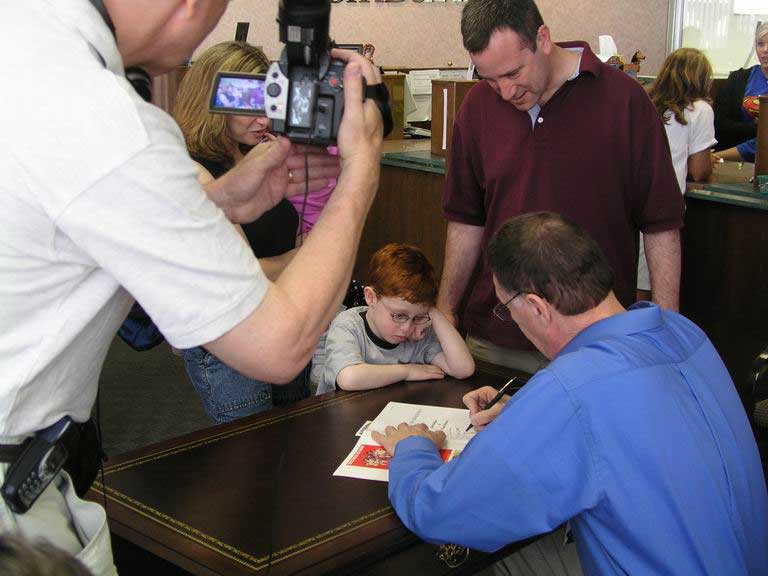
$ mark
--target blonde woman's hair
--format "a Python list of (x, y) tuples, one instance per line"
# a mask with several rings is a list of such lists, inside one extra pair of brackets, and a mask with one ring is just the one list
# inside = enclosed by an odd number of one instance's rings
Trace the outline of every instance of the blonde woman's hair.
[(761, 40), (764, 36), (768, 35), (768, 21), (762, 23), (757, 29), (755, 35), (755, 43)]
[(217, 72), (222, 71), (252, 73), (265, 73), (270, 65), (269, 60), (261, 50), (244, 42), (228, 41), (210, 47), (195, 60), (181, 82), (177, 93), (174, 111), (174, 115), (182, 131), (190, 154), (219, 162), (233, 163), (232, 151), (238, 144), (228, 135), (227, 128), (226, 115), (209, 113), (208, 108), (212, 86)]
[(691, 48), (680, 48), (669, 55), (663, 63), (656, 79), (648, 90), (649, 96), (666, 125), (670, 118), (669, 111), (681, 125), (687, 124), (683, 113), (684, 109), (698, 100), (704, 100), (711, 103), (710, 92), (712, 81), (712, 67), (705, 55), (699, 50)]

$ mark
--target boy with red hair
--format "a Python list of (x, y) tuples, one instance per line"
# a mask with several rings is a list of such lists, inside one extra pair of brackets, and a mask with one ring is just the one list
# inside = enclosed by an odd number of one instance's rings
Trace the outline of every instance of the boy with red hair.
[[(381, 387), (404, 380), (423, 380), (443, 378), (446, 374), (456, 378), (466, 378), (474, 372), (474, 362), (463, 339), (453, 326), (435, 306), (437, 287), (433, 268), (421, 250), (413, 246), (404, 244), (388, 244), (373, 254), (369, 267), (369, 283), (363, 291), (367, 306), (353, 307), (339, 314), (332, 322), (325, 341), (324, 365), (315, 367), (314, 373), (320, 373), (317, 394), (333, 391), (337, 387), (347, 390), (361, 390)], [(316, 360), (324, 356), (316, 353)]]

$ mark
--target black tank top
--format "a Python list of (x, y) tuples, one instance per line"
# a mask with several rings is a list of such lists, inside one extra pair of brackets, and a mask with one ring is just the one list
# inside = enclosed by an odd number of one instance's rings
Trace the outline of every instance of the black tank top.
[[(277, 256), (289, 251), (295, 247), (299, 219), (296, 210), (288, 200), (282, 199), (277, 205), (265, 213), (256, 221), (242, 225), (243, 230), (254, 253), (257, 258)], [(233, 165), (207, 159), (193, 155), (192, 159), (204, 167), (214, 178), (218, 178), (228, 171)]]

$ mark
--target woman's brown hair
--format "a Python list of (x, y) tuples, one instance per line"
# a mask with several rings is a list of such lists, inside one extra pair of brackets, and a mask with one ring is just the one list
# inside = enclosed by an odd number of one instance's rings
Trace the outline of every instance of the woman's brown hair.
[(687, 124), (683, 111), (697, 100), (703, 99), (711, 104), (710, 92), (712, 81), (712, 67), (705, 55), (699, 50), (691, 48), (680, 48), (666, 58), (656, 79), (648, 90), (649, 96), (666, 125), (669, 120), (668, 110), (672, 113), (677, 121), (683, 125)]
[(182, 131), (190, 154), (219, 162), (229, 163), (233, 162), (232, 151), (237, 144), (227, 133), (226, 115), (209, 113), (208, 108), (213, 82), (218, 71), (253, 73), (265, 73), (270, 65), (269, 60), (261, 50), (244, 42), (228, 41), (210, 47), (195, 60), (181, 82), (177, 93), (174, 111), (174, 115)]

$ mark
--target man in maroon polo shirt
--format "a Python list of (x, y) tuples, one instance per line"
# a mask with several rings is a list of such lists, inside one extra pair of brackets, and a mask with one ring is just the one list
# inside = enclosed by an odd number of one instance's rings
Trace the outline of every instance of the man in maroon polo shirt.
[(641, 86), (626, 74), (600, 62), (585, 42), (554, 43), (533, 0), (468, 0), (461, 22), (464, 45), (483, 80), (470, 90), (456, 118), (443, 202), (448, 228), (445, 263), (437, 307), (455, 321), (463, 298), (466, 303), (462, 319), (470, 347), (478, 358), (533, 372), (545, 361), (518, 329), (511, 330), (492, 315), (497, 302), (488, 266), (482, 258), (480, 274), (470, 286), (474, 269), (491, 237), (507, 219), (526, 212), (557, 211), (585, 228), (599, 242), (616, 276), (616, 295), (625, 307), (634, 301), (640, 230), (644, 232), (654, 301), (662, 307), (678, 309), (680, 266), (680, 229), (683, 223), (684, 204), (679, 191), (664, 130), (657, 113)]

